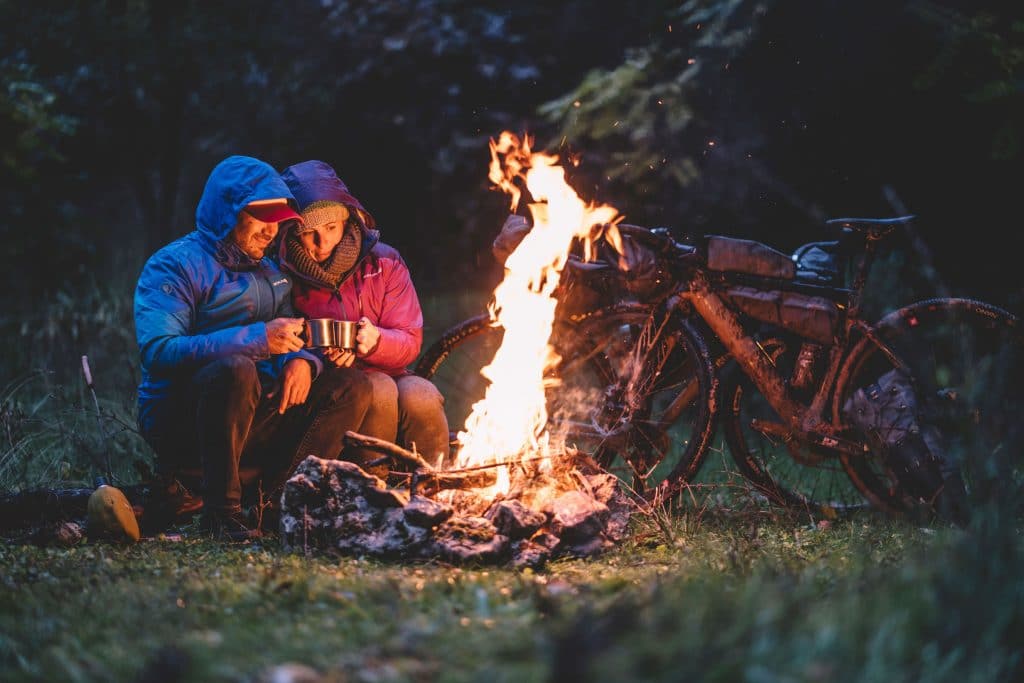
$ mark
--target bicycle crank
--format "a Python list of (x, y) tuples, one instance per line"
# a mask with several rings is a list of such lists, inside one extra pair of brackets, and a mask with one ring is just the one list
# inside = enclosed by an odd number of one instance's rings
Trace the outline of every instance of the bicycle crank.
[[(788, 426), (782, 423), (756, 419), (751, 419), (751, 428), (769, 437), (776, 437), (783, 441), (794, 455), (800, 452), (799, 460), (808, 459), (807, 455), (798, 450), (797, 444), (804, 445), (852, 455), (862, 455), (870, 450), (867, 445), (856, 441), (814, 431), (804, 432), (795, 432)], [(815, 455), (811, 459), (817, 462), (822, 456)]]

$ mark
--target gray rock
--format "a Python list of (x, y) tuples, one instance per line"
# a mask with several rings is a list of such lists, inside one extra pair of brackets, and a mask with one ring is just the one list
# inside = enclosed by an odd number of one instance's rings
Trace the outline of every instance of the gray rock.
[(512, 554), (512, 563), (515, 568), (528, 568), (539, 569), (544, 565), (551, 555), (551, 551), (544, 546), (526, 539), (522, 539), (513, 543), (511, 548)]
[(501, 500), (492, 506), (485, 515), (494, 525), (500, 533), (514, 540), (529, 538), (547, 521), (547, 516), (543, 513), (532, 510), (518, 500)]
[(581, 491), (567, 491), (548, 503), (545, 512), (551, 515), (550, 531), (561, 539), (564, 544), (574, 545), (586, 543), (603, 532), (606, 519), (611, 515), (607, 506)]
[(404, 509), (405, 519), (409, 524), (420, 527), (431, 528), (447, 520), (453, 515), (454, 511), (451, 507), (422, 496), (417, 495), (412, 497)]
[(529, 541), (544, 547), (550, 551), (555, 551), (561, 543), (561, 539), (553, 534), (548, 532), (543, 531), (533, 536)]
[(433, 541), (427, 548), (428, 554), (453, 562), (469, 562), (492, 563), (501, 559), (508, 551), (508, 538), (498, 533), (494, 526), (484, 517), (453, 517), (436, 528)]

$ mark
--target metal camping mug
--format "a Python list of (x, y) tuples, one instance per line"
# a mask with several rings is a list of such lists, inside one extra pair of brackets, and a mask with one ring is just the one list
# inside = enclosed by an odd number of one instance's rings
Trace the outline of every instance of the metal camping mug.
[(347, 321), (324, 318), (306, 320), (304, 333), (305, 339), (305, 347), (310, 348), (335, 347), (350, 350), (356, 348), (356, 336), (358, 329), (358, 323), (354, 321)]
[(327, 318), (321, 318), (317, 319), (310, 319), (305, 321), (305, 346), (309, 348), (334, 346), (334, 320)]
[(356, 336), (358, 329), (358, 323), (354, 321), (340, 320), (334, 320), (333, 324), (334, 346), (348, 350), (356, 348)]

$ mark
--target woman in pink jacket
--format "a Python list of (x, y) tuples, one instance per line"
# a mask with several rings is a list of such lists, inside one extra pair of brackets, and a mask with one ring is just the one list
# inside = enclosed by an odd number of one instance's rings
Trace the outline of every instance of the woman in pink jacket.
[[(356, 350), (327, 349), (323, 354), (326, 361), (340, 367), (355, 365), (365, 370), (373, 385), (373, 401), (359, 432), (414, 448), (432, 464), (448, 456), (449, 436), (442, 396), (432, 383), (406, 370), (419, 354), (422, 341), (422, 311), (407, 266), (397, 250), (381, 242), (372, 217), (338, 177), (333, 168), (322, 161), (312, 160), (290, 166), (280, 175), (295, 197), (305, 223), (283, 233), (278, 251), (282, 269), (295, 277), (292, 292), (295, 311), (307, 317), (359, 321)], [(361, 453), (355, 457), (363, 461), (380, 454)]]

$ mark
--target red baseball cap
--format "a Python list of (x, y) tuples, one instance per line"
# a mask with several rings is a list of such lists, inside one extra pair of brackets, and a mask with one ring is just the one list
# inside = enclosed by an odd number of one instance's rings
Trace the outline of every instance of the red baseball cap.
[(302, 220), (300, 215), (292, 209), (285, 199), (260, 200), (249, 203), (244, 207), (244, 211), (255, 218), (263, 222), (270, 223), (277, 223), (287, 220), (298, 220), (301, 224)]

